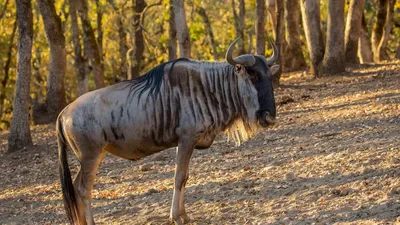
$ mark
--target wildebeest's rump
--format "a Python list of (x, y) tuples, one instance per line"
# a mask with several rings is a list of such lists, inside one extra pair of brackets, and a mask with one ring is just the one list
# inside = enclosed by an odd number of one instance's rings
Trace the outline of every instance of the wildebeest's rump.
[[(118, 83), (83, 95), (66, 107), (60, 114), (57, 121), (60, 177), (66, 210), (70, 222), (74, 224), (94, 224), (91, 206), (91, 191), (99, 165), (107, 152), (128, 159), (139, 159), (171, 147), (177, 147), (174, 191), (170, 215), (172, 221), (181, 225), (189, 220), (184, 207), (184, 189), (189, 175), (188, 164), (194, 148), (208, 148), (213, 142), (217, 134), (224, 131), (239, 144), (255, 134), (258, 127), (266, 127), (275, 122), (276, 110), (273, 89), (271, 83), (272, 74), (269, 67), (276, 61), (278, 53), (275, 44), (273, 56), (267, 60), (264, 56), (248, 54), (233, 58), (232, 51), (237, 39), (231, 45), (226, 54), (226, 62), (207, 62), (184, 59), (179, 59), (161, 64), (139, 78)], [(73, 184), (68, 166), (66, 148), (72, 149), (80, 162), (80, 170)]]

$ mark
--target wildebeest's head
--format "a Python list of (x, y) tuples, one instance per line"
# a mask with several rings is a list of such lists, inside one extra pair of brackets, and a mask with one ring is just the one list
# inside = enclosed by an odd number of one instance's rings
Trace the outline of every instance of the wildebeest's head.
[(235, 45), (238, 42), (239, 38), (232, 43), (227, 51), (226, 56), (227, 62), (235, 67), (235, 72), (238, 77), (239, 87), (242, 96), (243, 102), (246, 106), (248, 116), (250, 120), (258, 120), (258, 123), (263, 127), (267, 127), (267, 126), (275, 123), (276, 109), (272, 84), (272, 75), (279, 69), (279, 65), (272, 65), (277, 61), (279, 52), (277, 48), (273, 42), (271, 42), (273, 49), (273, 55), (270, 59), (266, 59), (264, 56), (260, 55), (245, 54), (235, 58), (232, 57), (232, 52)]

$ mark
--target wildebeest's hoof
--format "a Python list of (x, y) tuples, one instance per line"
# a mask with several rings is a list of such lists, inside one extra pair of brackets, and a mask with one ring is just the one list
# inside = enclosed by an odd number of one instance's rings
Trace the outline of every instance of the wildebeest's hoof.
[(171, 224), (174, 225), (184, 225), (184, 223), (181, 217), (179, 217), (175, 219), (173, 218), (169, 219), (171, 220)]
[(183, 218), (183, 223), (186, 224), (190, 222), (191, 220), (189, 216), (185, 213), (186, 214), (181, 215), (182, 220)]

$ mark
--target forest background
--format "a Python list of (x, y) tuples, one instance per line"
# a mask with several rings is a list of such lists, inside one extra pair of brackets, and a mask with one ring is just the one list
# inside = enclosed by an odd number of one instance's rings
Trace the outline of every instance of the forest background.
[[(159, 64), (178, 57), (186, 57), (201, 60), (222, 61), (229, 44), (237, 37), (244, 39), (239, 45), (237, 54), (254, 53), (270, 56), (272, 52), (267, 40), (274, 40), (280, 48), (282, 71), (278, 72), (274, 85), (278, 88), (281, 72), (307, 70), (316, 78), (326, 75), (342, 73), (349, 67), (362, 63), (377, 63), (400, 57), (400, 1), (392, 0), (299, 0), (247, 0), (210, 0), (172, 1), (134, 0), (130, 1), (110, 0), (63, 0), (59, 1), (45, 0), (30, 1), (26, 0), (0, 0), (0, 130), (12, 129), (9, 141), (9, 151), (17, 150), (31, 143), (28, 125), (35, 124), (51, 123), (65, 105), (84, 93), (99, 88), (127, 79), (135, 78)], [(12, 122), (13, 114), (16, 119)]]

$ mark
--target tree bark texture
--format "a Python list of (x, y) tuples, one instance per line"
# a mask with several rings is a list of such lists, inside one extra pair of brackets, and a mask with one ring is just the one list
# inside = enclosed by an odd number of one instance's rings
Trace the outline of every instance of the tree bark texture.
[(13, 112), (10, 135), (8, 138), (8, 152), (13, 152), (33, 144), (30, 131), (29, 115), (30, 95), (31, 66), (32, 50), (33, 28), (33, 18), (31, 2), (30, 0), (16, 0), (18, 27), (18, 31), (19, 35), (18, 40), (17, 73)]
[(104, 73), (101, 61), (101, 53), (100, 55), (98, 44), (95, 37), (93, 29), (90, 23), (90, 18), (89, 20), (88, 13), (87, 4), (86, 0), (76, 0), (79, 1), (79, 5), (77, 5), (78, 14), (81, 20), (82, 27), (84, 40), (84, 48), (85, 54), (91, 64), (93, 70), (95, 83), (96, 84), (96, 88), (100, 88), (104, 87)]
[(207, 14), (204, 8), (200, 6), (199, 5), (196, 9), (198, 14), (200, 15), (202, 19), (207, 33), (209, 38), (210, 44), (212, 48), (213, 59), (216, 60), (218, 60), (218, 56), (216, 44), (214, 37), (214, 34)]
[(9, 78), (9, 72), (12, 59), (12, 51), (14, 46), (14, 42), (16, 31), (17, 25), (17, 21), (14, 22), (14, 23), (12, 32), (9, 39), (9, 43), (7, 51), (7, 58), (4, 67), (4, 77), (2, 81), (1, 80), (0, 99), (0, 122), (4, 111), (4, 103), (6, 96), (6, 89)]
[(326, 50), (324, 57), (323, 64), (323, 69), (325, 74), (332, 74), (339, 73), (345, 71), (345, 64), (344, 41), (344, 0), (329, 0), (328, 9), (328, 20)]
[(345, 37), (345, 53), (346, 63), (351, 64), (358, 64), (359, 60), (357, 56), (358, 49), (358, 45), (360, 37), (362, 24), (362, 20), (365, 0), (352, 0), (349, 6), (346, 24)]
[(358, 53), (360, 60), (361, 63), (372, 63), (373, 61), (373, 55), (371, 46), (371, 41), (366, 22), (364, 15), (362, 16), (361, 31), (359, 42)]
[(74, 64), (77, 75), (78, 87), (78, 95), (80, 96), (88, 92), (89, 90), (89, 71), (87, 67), (87, 61), (84, 54), (82, 50), (80, 33), (79, 28), (77, 13), (75, 3), (75, 1), (71, 0), (69, 0), (70, 4), (71, 27), (74, 50)]
[(50, 122), (55, 121), (59, 113), (66, 105), (64, 82), (64, 78), (66, 70), (66, 59), (65, 38), (63, 34), (62, 26), (60, 17), (57, 14), (52, 0), (37, 0), (38, 5), (43, 19), (46, 35), (50, 48), (50, 56), (49, 73), (47, 79), (47, 89), (46, 104), (47, 114), (45, 122)]
[(132, 50), (130, 50), (130, 61), (131, 59), (130, 66), (130, 72), (128, 75), (128, 79), (132, 79), (136, 78), (140, 76), (141, 68), (141, 63), (143, 56), (144, 51), (145, 49), (144, 42), (143, 29), (141, 26), (141, 19), (140, 19), (143, 11), (147, 5), (145, 1), (143, 0), (135, 0), (134, 11), (133, 23), (134, 33), (134, 41), (133, 46), (134, 46)]
[(286, 47), (285, 56), (286, 66), (285, 71), (294, 71), (302, 69), (306, 66), (306, 62), (302, 52), (300, 36), (300, 15), (299, 0), (284, 0), (284, 8), (285, 6), (284, 15), (284, 19), (286, 31)]
[(255, 23), (256, 43), (256, 54), (265, 56), (265, 41), (266, 43), (265, 36), (265, 0), (257, 0), (256, 3), (256, 19)]
[(179, 46), (180, 57), (190, 58), (191, 56), (191, 51), (190, 38), (189, 31), (186, 20), (186, 14), (184, 4), (184, 0), (173, 0), (173, 4), (175, 19), (175, 23), (176, 27)]
[(240, 37), (241, 39), (238, 44), (238, 54), (241, 55), (246, 53), (245, 48), (244, 30), (245, 24), (245, 5), (244, 0), (239, 0), (239, 15), (236, 10), (235, 0), (232, 0), (232, 8), (233, 12), (235, 29), (236, 33), (236, 37)]
[(324, 55), (325, 50), (324, 45), (321, 27), (320, 14), (320, 0), (300, 0), (303, 24), (308, 47), (311, 61), (311, 72), (314, 76), (319, 77), (322, 75), (322, 62)]
[(170, 0), (169, 3), (169, 21), (168, 19), (169, 27), (169, 31), (168, 50), (168, 59), (171, 60), (176, 59), (177, 57), (177, 34), (175, 22), (175, 17), (173, 4), (172, 0)]
[(384, 31), (384, 27), (386, 19), (387, 10), (389, 2), (389, 0), (377, 0), (376, 8), (377, 12), (376, 13), (375, 22), (373, 27), (371, 40), (372, 44), (373, 56), (374, 54), (374, 60), (375, 60), (379, 59), (378, 46), (382, 37)]
[(386, 19), (383, 33), (377, 49), (378, 54), (375, 55), (379, 57), (374, 61), (390, 60), (390, 58), (387, 52), (387, 45), (390, 35), (392, 28), (393, 17), (394, 7), (396, 0), (390, 0), (389, 5), (387, 8)]

